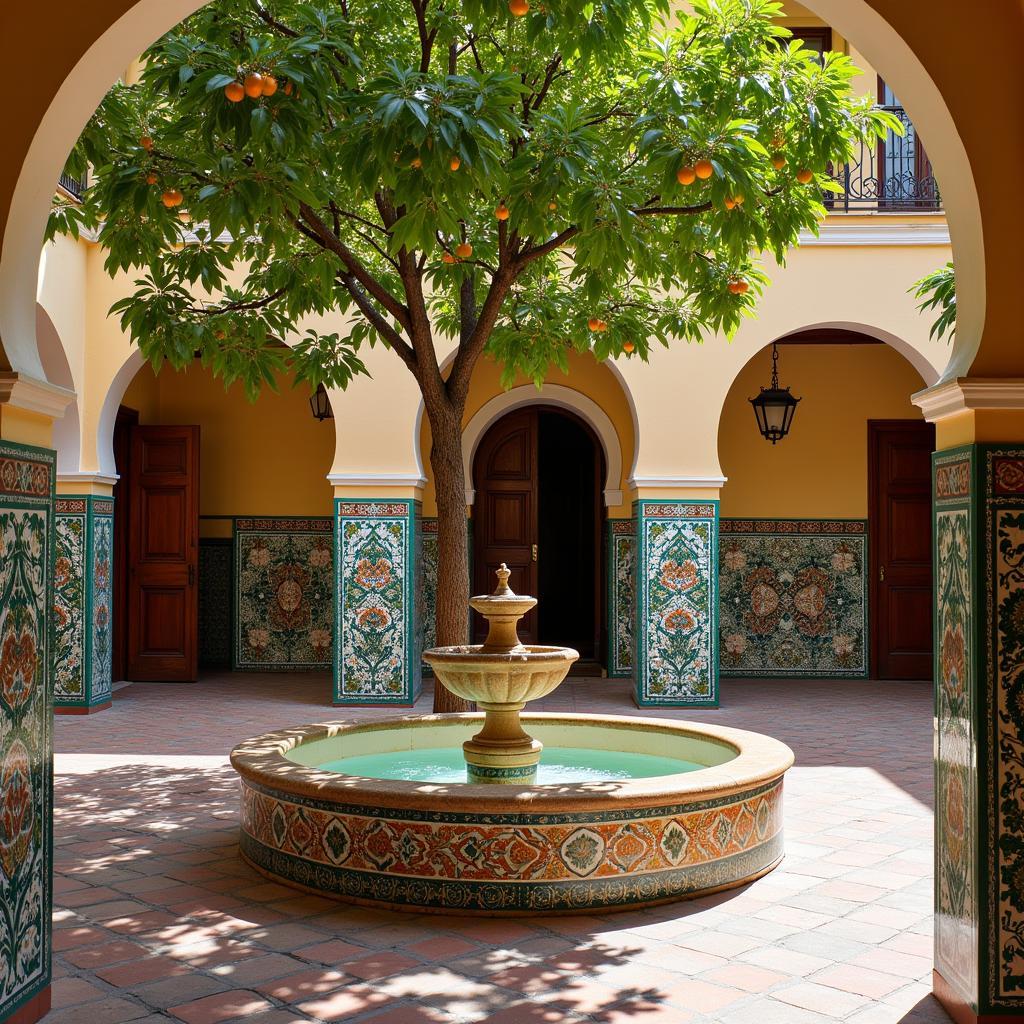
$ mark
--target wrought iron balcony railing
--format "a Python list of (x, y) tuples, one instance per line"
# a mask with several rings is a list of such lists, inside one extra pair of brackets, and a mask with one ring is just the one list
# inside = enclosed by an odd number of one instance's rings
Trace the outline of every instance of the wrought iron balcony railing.
[(80, 200), (86, 187), (86, 178), (78, 179), (62, 174), (59, 178), (58, 185), (71, 195), (75, 199)]
[(877, 144), (862, 144), (855, 160), (834, 171), (833, 178), (841, 189), (840, 193), (825, 193), (825, 205), (834, 212), (854, 212), (881, 211), (885, 212), (938, 211), (942, 209), (942, 199), (930, 162), (913, 125), (902, 106), (886, 105), (880, 108), (895, 115), (903, 124), (905, 133), (902, 137), (891, 132)]

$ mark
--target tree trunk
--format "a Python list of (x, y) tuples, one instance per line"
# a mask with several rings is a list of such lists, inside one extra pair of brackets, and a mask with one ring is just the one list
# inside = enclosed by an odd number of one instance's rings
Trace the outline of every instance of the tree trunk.
[[(439, 647), (468, 643), (470, 585), (465, 490), (466, 483), (463, 469), (461, 443), (461, 409), (448, 408), (434, 409), (425, 402), (432, 433), (431, 464), (435, 488), (438, 514), (438, 555), (436, 601), (436, 642)], [(454, 695), (435, 680), (433, 712), (457, 712), (473, 710), (473, 704)]]

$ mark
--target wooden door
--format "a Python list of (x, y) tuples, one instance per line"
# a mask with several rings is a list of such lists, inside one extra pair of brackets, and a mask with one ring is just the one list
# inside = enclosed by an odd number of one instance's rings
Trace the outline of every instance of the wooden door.
[(198, 589), (196, 585), (198, 554), (199, 427), (195, 426), (136, 426), (131, 431), (128, 602), (128, 678), (134, 680), (193, 681), (197, 678)]
[[(474, 484), (476, 491), (473, 526), (474, 538), (473, 594), (492, 593), (496, 584), (495, 571), (503, 561), (511, 571), (509, 585), (515, 593), (537, 595), (538, 482), (537, 469), (538, 416), (534, 408), (507, 414), (488, 431), (479, 445), (474, 462)], [(532, 610), (520, 621), (519, 636), (523, 643), (536, 643), (536, 614)], [(484, 619), (474, 613), (473, 633), (479, 641), (486, 632)]]
[(116, 682), (127, 679), (128, 621), (128, 595), (129, 525), (131, 518), (130, 464), (131, 460), (131, 430), (139, 424), (139, 411), (120, 405), (116, 416), (113, 437), (114, 458), (118, 479), (113, 488), (114, 508), (111, 641), (112, 645), (112, 680)]
[(921, 421), (897, 421), (868, 422), (870, 607), (873, 675), (880, 679), (930, 679), (932, 675), (932, 538), (930, 461), (934, 445), (934, 427)]

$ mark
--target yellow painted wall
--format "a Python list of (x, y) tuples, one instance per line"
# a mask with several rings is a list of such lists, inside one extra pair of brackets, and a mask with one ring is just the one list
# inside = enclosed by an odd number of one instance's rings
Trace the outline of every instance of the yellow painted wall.
[[(632, 414), (625, 394), (619, 381), (608, 367), (590, 356), (572, 353), (569, 358), (570, 373), (566, 375), (555, 369), (546, 377), (546, 382), (575, 390), (591, 399), (607, 414), (615, 429), (622, 455), (622, 479), (613, 486), (624, 491), (633, 461), (636, 441)], [(463, 428), (487, 402), (502, 393), (499, 364), (488, 358), (482, 358), (475, 368), (463, 418)], [(428, 482), (424, 489), (423, 514), (429, 517), (436, 515), (436, 500), (430, 470), (431, 433), (425, 415), (420, 432), (421, 459)], [(628, 507), (608, 508), (608, 514), (615, 516), (628, 515)], [(533, 385), (529, 379), (522, 377), (516, 379), (511, 386)]]
[(749, 400), (770, 382), (771, 348), (762, 349), (741, 371), (725, 400), (719, 432), (719, 451), (723, 472), (729, 478), (721, 493), (721, 515), (725, 517), (867, 517), (867, 419), (921, 419), (920, 411), (911, 404), (909, 396), (924, 385), (919, 374), (902, 356), (886, 344), (872, 345), (786, 345), (779, 348), (780, 383), (802, 399), (796, 410), (790, 435), (773, 446), (759, 435)]
[[(138, 372), (121, 403), (139, 411), (142, 424), (199, 424), (201, 440), (200, 469), (200, 514), (206, 516), (273, 515), (331, 515), (333, 492), (326, 479), (334, 454), (335, 437), (332, 421), (317, 422), (311, 415), (306, 385), (293, 389), (289, 378), (281, 379), (278, 393), (266, 391), (253, 404), (248, 401), (240, 384), (225, 392), (223, 383), (198, 364), (180, 373), (166, 366), (156, 375), (147, 364)], [(204, 524), (203, 535), (216, 535), (219, 531), (211, 524)]]

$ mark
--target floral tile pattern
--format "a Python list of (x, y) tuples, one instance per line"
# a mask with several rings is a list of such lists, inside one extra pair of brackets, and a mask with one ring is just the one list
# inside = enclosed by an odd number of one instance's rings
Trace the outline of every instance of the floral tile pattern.
[(608, 650), (607, 670), (609, 677), (630, 677), (633, 672), (634, 650), (634, 629), (636, 618), (636, 558), (637, 546), (635, 521), (630, 519), (608, 521), (609, 550), (607, 562), (608, 584)]
[(0, 961), (0, 1019), (5, 1019), (19, 1006), (48, 986), (50, 979), (50, 927), (52, 856), (52, 713), (47, 675), (51, 659), (50, 628), (53, 605), (54, 528), (53, 521), (54, 452), (2, 441), (0, 445), (0, 702), (2, 709), (0, 739)]
[(331, 665), (332, 635), (331, 617), (333, 585), (331, 533), (333, 524), (329, 518), (239, 518), (234, 521), (235, 612), (234, 635), (234, 669), (263, 671), (326, 668)]
[(413, 703), (420, 687), (420, 634), (416, 620), (417, 591), (419, 584), (412, 578), (416, 559), (417, 501), (363, 502), (336, 500), (336, 629), (339, 640), (335, 655), (335, 703)]
[(77, 497), (60, 496), (55, 502), (56, 552), (54, 583), (54, 694), (56, 707), (95, 707), (109, 703), (111, 696), (111, 605), (113, 526), (113, 499), (88, 495)]
[(438, 563), (437, 524), (436, 518), (422, 518), (420, 522), (420, 556), (418, 562), (420, 567), (419, 580), (422, 596), (422, 640), (423, 650), (435, 646), (436, 628), (436, 602)]
[(717, 607), (718, 603), (717, 556), (717, 502), (657, 502), (639, 501), (634, 505), (639, 526), (639, 548), (637, 564), (639, 591), (636, 643), (637, 651), (637, 701), (640, 705), (717, 706), (718, 695)]
[(866, 523), (861, 520), (729, 520), (720, 523), (720, 634), (722, 675), (735, 676), (867, 677), (868, 670), (866, 575)]
[(973, 475), (970, 453), (937, 454), (934, 465), (936, 597), (935, 635), (937, 683), (936, 692), (937, 736), (936, 769), (936, 878), (935, 963), (946, 981), (971, 1002), (977, 999), (977, 961), (975, 955), (978, 931), (975, 884), (976, 856), (972, 833), (976, 810), (972, 774), (975, 751), (973, 728), (974, 681), (972, 675), (972, 575), (970, 482)]

